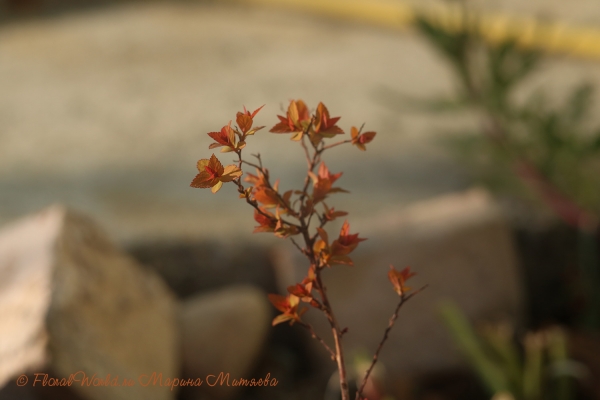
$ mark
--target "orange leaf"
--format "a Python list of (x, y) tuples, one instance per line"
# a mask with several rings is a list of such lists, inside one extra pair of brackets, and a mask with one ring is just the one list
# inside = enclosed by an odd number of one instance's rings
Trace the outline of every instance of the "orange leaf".
[(235, 147), (235, 133), (231, 126), (231, 120), (230, 123), (222, 128), (220, 132), (209, 132), (208, 135), (217, 142), (210, 145), (209, 148), (213, 148), (223, 146)]
[(405, 282), (410, 278), (416, 274), (410, 272), (410, 267), (405, 267), (402, 271), (398, 271), (390, 264), (390, 271), (388, 271), (388, 278), (392, 284), (397, 294), (401, 296), (412, 288), (405, 286)]
[(376, 135), (376, 132), (370, 131), (359, 135), (359, 132), (356, 127), (352, 127), (351, 130), (352, 140), (352, 144), (363, 151), (367, 150), (365, 144), (370, 143)]
[(238, 112), (236, 116), (236, 121), (240, 130), (244, 133), (248, 132), (251, 128), (252, 126), (253, 120), (251, 116), (240, 112)]
[(255, 199), (262, 204), (267, 207), (273, 207), (277, 206), (280, 202), (279, 198), (276, 192), (272, 189), (268, 187), (264, 186), (258, 186), (260, 187), (255, 187), (254, 194)]
[(358, 233), (356, 234), (349, 234), (349, 225), (348, 221), (345, 221), (340, 231), (339, 237), (332, 243), (331, 248), (331, 254), (334, 256), (343, 256), (348, 254), (352, 252), (358, 245), (362, 241), (366, 240), (366, 239), (358, 237)]
[(310, 121), (310, 116), (308, 112), (308, 109), (302, 100), (292, 100), (289, 106), (285, 117), (277, 115), (279, 122), (269, 131), (273, 133), (296, 133), (292, 136), (292, 140), (300, 140), (302, 136), (302, 133)]
[(330, 210), (324, 202), (323, 204), (325, 208), (325, 213), (323, 214), (323, 218), (328, 221), (332, 221), (339, 217), (348, 215), (348, 213), (344, 211), (335, 211), (335, 208), (331, 208)]
[(307, 310), (305, 309), (298, 313), (299, 297), (292, 294), (290, 294), (286, 297), (280, 295), (274, 294), (269, 294), (268, 297), (271, 302), (277, 309), (283, 313), (275, 318), (273, 321), (273, 325), (288, 321), (290, 321), (291, 325), (295, 321), (300, 321), (300, 316)]
[(197, 167), (199, 172), (193, 180), (190, 186), (197, 188), (209, 188), (210, 186), (212, 192), (215, 193), (219, 190), (224, 182), (229, 182), (240, 177), (243, 173), (236, 165), (228, 165), (225, 169), (213, 153), (210, 159), (202, 159), (197, 162)]
[(245, 106), (243, 107), (244, 109), (244, 114), (250, 116), (252, 118), (256, 117), (254, 116), (266, 105), (264, 105), (254, 110), (251, 114), (250, 112), (246, 110)]
[(327, 107), (323, 103), (319, 103), (316, 113), (315, 132), (323, 136), (327, 137), (331, 137), (337, 134), (344, 134), (343, 130), (336, 125), (336, 124), (340, 117), (330, 118), (329, 113)]
[(253, 233), (266, 232), (274, 232), (277, 221), (273, 215), (265, 211), (262, 211), (266, 214), (266, 216), (255, 210), (254, 213), (254, 217), (255, 221), (260, 225), (254, 228)]

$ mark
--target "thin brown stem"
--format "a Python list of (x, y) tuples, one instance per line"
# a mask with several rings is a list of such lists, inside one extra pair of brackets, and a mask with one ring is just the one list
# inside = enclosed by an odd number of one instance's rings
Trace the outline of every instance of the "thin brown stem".
[(316, 269), (316, 288), (321, 297), (324, 312), (330, 324), (335, 346), (335, 360), (337, 364), (339, 375), (342, 400), (350, 400), (343, 349), (341, 341), (342, 335), (327, 296), (325, 287), (323, 284), (321, 277), (321, 269)]
[(310, 169), (311, 162), (311, 158), (307, 147), (305, 141), (305, 134), (303, 134), (303, 135), (300, 142), (305, 154), (305, 156), (308, 168)]
[(295, 238), (290, 237), (290, 239), (293, 244), (302, 254), (306, 254), (305, 249), (301, 248), (299, 244), (293, 239)]
[(262, 167), (253, 163), (243, 160), (242, 159), (242, 163), (249, 165), (256, 168), (262, 172)]
[(364, 388), (373, 369), (378, 360), (379, 355), (383, 347), (388, 338), (388, 336), (395, 323), (395, 322), (398, 317), (399, 312), (402, 306), (413, 297), (425, 289), (428, 286), (426, 285), (421, 288), (408, 295), (403, 294), (393, 314), (389, 319), (388, 326), (385, 331), (383, 337), (378, 346), (374, 355), (371, 363), (367, 370), (360, 386), (356, 394), (355, 400), (359, 400), (363, 399), (363, 392)]
[(329, 352), (332, 360), (336, 360), (336, 355), (334, 351), (327, 345), (325, 341), (316, 334), (312, 326), (312, 325), (299, 321), (298, 324), (308, 329), (312, 337), (321, 343), (325, 349)]
[(346, 140), (334, 143), (330, 145), (322, 147), (321, 150), (322, 151), (327, 150), (340, 145), (352, 142), (352, 141), (353, 140), (350, 139)]

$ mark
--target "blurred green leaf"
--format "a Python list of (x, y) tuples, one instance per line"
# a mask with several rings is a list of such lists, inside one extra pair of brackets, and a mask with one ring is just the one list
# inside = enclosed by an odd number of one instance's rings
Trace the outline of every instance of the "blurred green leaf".
[(510, 387), (504, 374), (487, 355), (484, 350), (484, 347), (464, 315), (457, 306), (451, 303), (444, 303), (440, 308), (441, 314), (446, 324), (454, 338), (457, 345), (461, 349), (492, 394), (499, 392), (511, 392)]
[(580, 122), (584, 117), (588, 116), (591, 108), (592, 100), (594, 93), (594, 87), (588, 83), (584, 83), (575, 89), (572, 93), (567, 102), (566, 112), (567, 116), (571, 122)]

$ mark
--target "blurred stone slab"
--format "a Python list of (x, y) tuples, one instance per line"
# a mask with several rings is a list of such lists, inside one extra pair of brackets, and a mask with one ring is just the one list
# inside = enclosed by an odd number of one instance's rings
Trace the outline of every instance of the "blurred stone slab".
[(180, 298), (187, 298), (201, 292), (212, 291), (225, 286), (237, 284), (245, 284), (255, 286), (269, 293), (274, 293), (277, 289), (276, 278), (271, 253), (267, 247), (248, 243), (243, 245), (240, 240), (226, 242), (189, 240), (176, 241), (172, 240), (154, 240), (130, 244), (127, 248), (128, 252), (144, 266), (158, 273)]
[(192, 297), (183, 303), (180, 314), (182, 330), (183, 372), (185, 378), (207, 380), (199, 387), (183, 388), (183, 397), (187, 400), (208, 398), (215, 399), (231, 399), (240, 387), (220, 385), (210, 386), (214, 381), (220, 382), (220, 374), (229, 374), (229, 384), (235, 379), (264, 378), (250, 376), (270, 330), (272, 311), (265, 292), (251, 285), (236, 285), (220, 290)]
[[(392, 376), (402, 373), (414, 373), (456, 366), (463, 362), (439, 316), (438, 310), (441, 303), (448, 300), (453, 301), (472, 319), (505, 317), (518, 322), (524, 307), (520, 276), (511, 232), (502, 215), (487, 193), (479, 189), (440, 197), (398, 210), (391, 209), (352, 225), (351, 232), (359, 232), (370, 240), (361, 244), (353, 254), (354, 267), (336, 266), (322, 274), (340, 326), (350, 329), (344, 337), (344, 345), (351, 352), (362, 349), (372, 353), (376, 348), (399, 299), (387, 278), (388, 265), (392, 264), (398, 269), (409, 266), (419, 275), (411, 279), (410, 286), (416, 289), (428, 283), (428, 288), (404, 306), (385, 346), (380, 359)], [(328, 338), (330, 334), (323, 317), (312, 310), (305, 315), (317, 328), (322, 337)], [(306, 270), (303, 260), (293, 256), (297, 279), (301, 279)]]
[(0, 386), (22, 374), (53, 370), (56, 378), (68, 378), (72, 374), (82, 381), (83, 377), (116, 380), (131, 379), (135, 384), (130, 387), (73, 383), (71, 388), (83, 397), (94, 400), (168, 400), (176, 398), (171, 388), (158, 385), (144, 387), (137, 381), (143, 374), (162, 373), (165, 378), (178, 377), (178, 333), (174, 298), (162, 281), (115, 248), (96, 225), (87, 218), (58, 206), (54, 206), (4, 228), (0, 233), (0, 372)]

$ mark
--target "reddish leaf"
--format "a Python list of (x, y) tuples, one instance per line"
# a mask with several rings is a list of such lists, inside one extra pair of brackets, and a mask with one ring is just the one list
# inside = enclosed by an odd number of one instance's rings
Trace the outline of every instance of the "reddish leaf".
[(269, 131), (275, 133), (295, 133), (297, 134), (292, 136), (292, 140), (300, 140), (302, 136), (302, 132), (306, 129), (310, 120), (310, 116), (308, 112), (308, 109), (302, 100), (292, 100), (289, 106), (285, 117), (277, 115), (279, 122)]
[(352, 140), (352, 144), (363, 151), (367, 150), (365, 144), (370, 143), (376, 135), (376, 132), (371, 131), (360, 134), (356, 127), (352, 127), (351, 130)]
[(222, 128), (220, 132), (209, 132), (208, 135), (217, 142), (212, 144), (209, 147), (210, 149), (223, 146), (227, 147), (221, 151), (223, 152), (235, 148), (235, 133), (231, 126), (231, 120), (230, 123)]
[(219, 190), (224, 182), (229, 182), (241, 176), (243, 172), (236, 165), (230, 165), (223, 167), (221, 163), (213, 153), (210, 159), (202, 159), (197, 162), (197, 167), (199, 172), (193, 180), (190, 186), (197, 188), (212, 188), (211, 190), (214, 194)]
[(257, 113), (264, 107), (264, 105), (254, 110), (251, 114), (250, 112), (246, 110), (245, 106), (243, 107), (244, 109), (243, 114), (250, 116), (252, 118), (254, 118)]
[(266, 186), (259, 186), (254, 188), (254, 198), (265, 206), (268, 207), (274, 207), (280, 204), (280, 200), (278, 196), (276, 191)]
[(269, 186), (268, 183), (266, 176), (259, 170), (257, 170), (257, 175), (252, 175), (254, 174), (247, 173), (245, 178), (244, 181), (250, 183), (256, 187), (267, 186)]
[(317, 176), (313, 172), (308, 172), (313, 182), (313, 190), (312, 199), (315, 204), (325, 199), (330, 193), (341, 192), (347, 192), (340, 188), (333, 188), (332, 185), (342, 174), (341, 172), (336, 174), (331, 174), (323, 161), (320, 165)]
[(288, 292), (302, 299), (305, 298), (311, 298), (311, 294), (309, 290), (303, 285), (299, 283), (296, 284), (287, 288)]
[(266, 232), (275, 232), (275, 227), (277, 222), (274, 216), (270, 213), (263, 211), (267, 215), (261, 214), (258, 210), (254, 210), (254, 217), (255, 221), (260, 225), (254, 228), (253, 233)]
[(274, 294), (269, 294), (268, 297), (271, 302), (277, 309), (283, 313), (275, 318), (272, 323), (274, 325), (284, 322), (289, 321), (291, 325), (296, 321), (300, 321), (300, 316), (307, 310), (305, 309), (298, 313), (299, 298), (295, 295), (291, 294), (285, 297), (280, 295)]
[(333, 256), (343, 256), (348, 254), (352, 252), (358, 245), (362, 241), (366, 240), (366, 239), (358, 237), (358, 233), (356, 234), (349, 234), (349, 225), (347, 221), (345, 221), (341, 229), (339, 237), (332, 243), (331, 248), (331, 252)]
[(344, 134), (343, 130), (336, 125), (336, 124), (340, 117), (330, 118), (328, 110), (323, 103), (319, 103), (316, 113), (316, 119), (314, 128), (315, 132), (325, 137), (332, 137), (337, 134)]
[(402, 296), (412, 288), (405, 286), (406, 281), (410, 278), (416, 274), (410, 272), (410, 267), (405, 267), (402, 271), (398, 271), (390, 264), (390, 271), (388, 271), (388, 278), (393, 285), (394, 289), (398, 295)]
[(323, 218), (328, 221), (332, 221), (339, 217), (348, 215), (348, 213), (343, 211), (335, 211), (335, 208), (331, 208), (330, 210), (324, 202), (323, 204), (325, 208), (325, 213), (323, 214)]
[(240, 130), (244, 133), (248, 132), (251, 128), (252, 126), (253, 120), (251, 116), (240, 112), (238, 112), (236, 116), (236, 121)]

